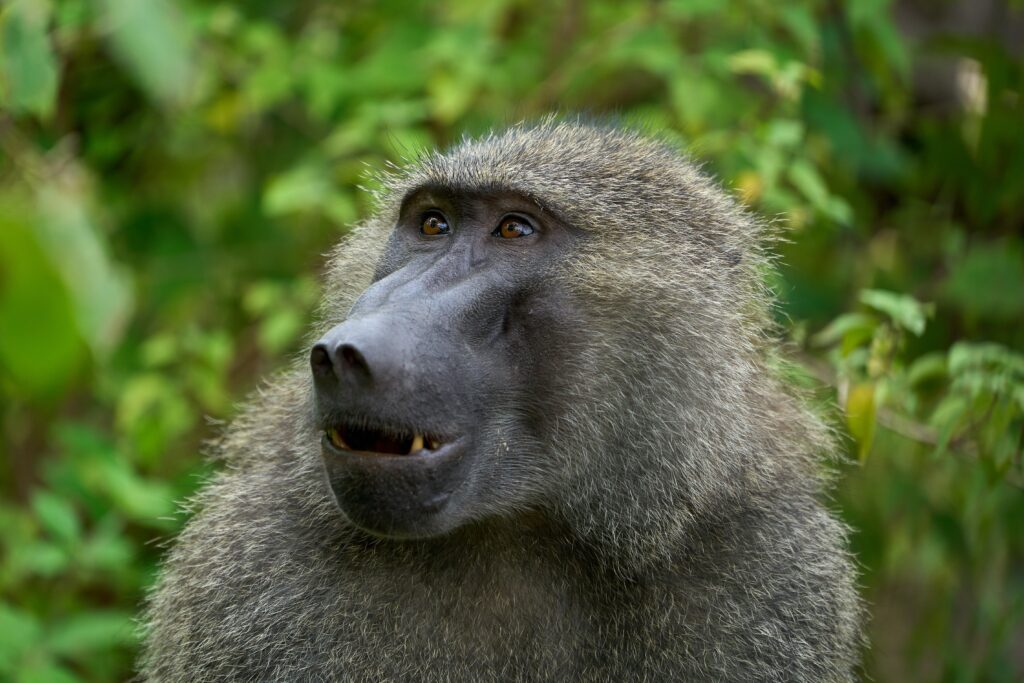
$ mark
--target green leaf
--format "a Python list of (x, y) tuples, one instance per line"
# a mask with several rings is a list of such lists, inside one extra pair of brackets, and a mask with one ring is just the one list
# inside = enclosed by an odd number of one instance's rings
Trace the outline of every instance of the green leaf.
[(76, 543), (80, 538), (81, 531), (77, 514), (68, 500), (54, 493), (47, 491), (38, 491), (32, 498), (32, 507), (44, 529), (55, 538), (68, 545)]
[(388, 130), (385, 143), (391, 151), (391, 158), (402, 160), (413, 160), (417, 159), (430, 150), (433, 144), (428, 132), (424, 129), (403, 127), (398, 129)]
[(180, 104), (186, 100), (191, 83), (193, 66), (191, 61), (192, 37), (178, 7), (168, 0), (101, 0), (100, 4), (104, 11), (104, 19), (109, 31), (108, 37), (115, 53), (151, 97), (165, 104)]
[(1001, 321), (1013, 322), (1024, 316), (1024, 251), (1018, 243), (1003, 244), (984, 244), (972, 248), (963, 259), (955, 264), (944, 287), (945, 297), (968, 314)]
[(872, 32), (881, 52), (890, 66), (903, 81), (910, 80), (912, 59), (907, 42), (894, 25), (884, 14), (877, 15), (872, 22)]
[(929, 423), (939, 431), (939, 440), (936, 451), (942, 453), (957, 430), (965, 423), (970, 410), (970, 402), (968, 398), (959, 394), (952, 394), (945, 397), (934, 410), (929, 418)]
[(653, 24), (631, 32), (603, 56), (612, 59), (620, 66), (629, 66), (643, 69), (651, 73), (667, 77), (676, 72), (682, 59), (678, 41), (665, 25)]
[(356, 217), (355, 207), (349, 194), (342, 191), (333, 180), (331, 171), (323, 159), (311, 159), (271, 179), (264, 190), (263, 201), (263, 208), (270, 216), (277, 216), (305, 212), (320, 212), (339, 224), (345, 224), (354, 221)]
[(270, 353), (275, 354), (282, 352), (299, 336), (306, 326), (306, 320), (301, 311), (286, 308), (275, 312), (265, 318), (260, 326), (259, 335), (261, 345)]
[(846, 407), (846, 414), (848, 429), (858, 444), (858, 455), (861, 462), (865, 461), (870, 451), (874, 436), (876, 424), (876, 385), (869, 383), (861, 383), (851, 387), (847, 396)]
[(112, 611), (95, 611), (84, 614), (75, 615), (56, 623), (46, 637), (46, 646), (53, 653), (64, 656), (74, 656), (93, 651), (100, 651), (123, 645), (136, 643), (137, 639), (137, 630), (131, 613)]
[(430, 105), (433, 116), (447, 124), (454, 122), (470, 108), (477, 93), (472, 84), (468, 84), (456, 75), (446, 71), (439, 71), (428, 81), (428, 90), (430, 97)]
[(120, 461), (106, 462), (101, 471), (96, 473), (102, 478), (102, 485), (118, 509), (128, 518), (153, 527), (161, 528), (166, 526), (166, 522), (161, 519), (174, 513), (174, 493), (170, 486), (164, 482), (148, 480), (138, 475), (126, 464)]
[(183, 389), (168, 376), (153, 372), (133, 376), (123, 385), (116, 409), (116, 423), (122, 432), (133, 437), (135, 448), (144, 455), (159, 453), (168, 446), (170, 441), (183, 433), (193, 425), (197, 417), (183, 393)]
[(786, 149), (791, 149), (795, 147), (803, 140), (805, 131), (804, 125), (801, 121), (792, 119), (774, 119), (769, 122), (766, 127), (766, 139), (771, 145)]
[(64, 283), (38, 241), (31, 223), (32, 217), (26, 205), (0, 197), (0, 329), (0, 369), (22, 392), (34, 397), (51, 397), (74, 378), (85, 357), (86, 348), (81, 339), (73, 305)]
[(844, 350), (848, 350), (847, 347), (852, 348), (870, 339), (878, 325), (878, 321), (874, 317), (863, 313), (853, 312), (840, 315), (824, 329), (813, 336), (812, 343), (817, 346), (830, 346), (842, 340), (844, 345)]
[(809, 7), (796, 4), (792, 5), (780, 6), (781, 18), (782, 23), (793, 36), (807, 55), (812, 55), (818, 47), (821, 39), (817, 19)]
[(1024, 379), (1024, 354), (1016, 353), (1001, 345), (993, 343), (979, 343), (959, 342), (954, 344), (949, 353), (949, 365), (951, 374), (958, 375), (972, 369), (987, 367), (996, 372), (1017, 375), (1019, 379)]
[(695, 19), (704, 16), (714, 14), (721, 11), (721, 5), (720, 0), (670, 0), (666, 4), (666, 11), (676, 18), (683, 19)]
[(56, 269), (61, 273), (75, 306), (76, 315), (82, 335), (97, 356), (102, 358), (110, 353), (121, 336), (131, 311), (133, 295), (127, 271), (109, 258), (105, 239), (90, 215), (87, 198), (79, 187), (50, 184), (40, 190), (37, 200), (41, 220), (36, 224), (36, 233)]
[(256, 283), (248, 287), (242, 300), (242, 304), (245, 311), (255, 316), (261, 316), (277, 307), (281, 306), (285, 298), (283, 287), (278, 283), (271, 281), (265, 281)]
[(909, 331), (918, 336), (922, 334), (925, 328), (927, 318), (931, 316), (934, 311), (934, 304), (922, 303), (910, 296), (883, 290), (868, 290), (861, 291), (860, 296), (861, 303), (887, 315), (900, 327)]
[(770, 78), (778, 72), (778, 65), (774, 55), (766, 50), (756, 49), (749, 49), (732, 54), (728, 60), (728, 66), (733, 72), (743, 74), (753, 74), (766, 76)]
[(907, 372), (907, 378), (908, 382), (911, 386), (915, 386), (931, 379), (945, 377), (948, 373), (948, 364), (946, 354), (939, 352), (933, 352), (917, 358), (910, 366)]
[(140, 353), (143, 364), (148, 368), (157, 368), (167, 366), (177, 359), (179, 351), (179, 341), (176, 335), (164, 333), (148, 339), (143, 343)]
[(0, 602), (0, 631), (3, 635), (0, 639), (0, 672), (10, 674), (15, 671), (21, 659), (32, 649), (36, 646), (41, 636), (42, 629), (36, 617), (29, 613), (20, 610), (4, 602)]
[(96, 572), (108, 577), (118, 572), (123, 572), (132, 568), (136, 557), (135, 549), (120, 526), (107, 523), (81, 545), (76, 554), (76, 562), (83, 570)]
[(56, 545), (43, 541), (36, 541), (24, 545), (18, 548), (17, 557), (9, 560), (16, 570), (28, 574), (46, 578), (55, 576), (66, 569), (70, 562), (69, 553), (70, 551)]
[(6, 91), (0, 100), (0, 104), (5, 104), (15, 111), (23, 111), (35, 114), (42, 118), (48, 118), (53, 111), (58, 83), (58, 67), (48, 34), (48, 25), (50, 21), (50, 3), (41, 1), (16, 0), (0, 11), (0, 84), (6, 83)]
[(789, 180), (803, 195), (816, 210), (841, 225), (849, 225), (852, 220), (852, 210), (843, 199), (830, 193), (824, 180), (814, 166), (805, 159), (797, 159), (789, 166), (788, 175)]
[(329, 172), (325, 165), (319, 162), (307, 162), (293, 168), (271, 179), (265, 189), (263, 197), (263, 208), (271, 216), (283, 215), (294, 212), (308, 211), (320, 207), (333, 190)]
[(32, 659), (25, 666), (20, 668), (13, 683), (82, 683), (83, 679), (78, 677), (62, 666), (48, 659)]

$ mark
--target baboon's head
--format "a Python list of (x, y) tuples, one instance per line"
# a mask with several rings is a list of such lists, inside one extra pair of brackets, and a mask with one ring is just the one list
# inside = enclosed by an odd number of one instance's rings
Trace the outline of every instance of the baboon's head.
[[(424, 158), (409, 170), (388, 180), (380, 212), (334, 255), (326, 316), (334, 325), (312, 347), (310, 357), (324, 468), (340, 509), (354, 524), (376, 535), (405, 538), (438, 535), (477, 520), (529, 510), (545, 511), (588, 537), (629, 545), (629, 556), (649, 554), (763, 470), (773, 451), (772, 432), (751, 425), (771, 409), (758, 347), (764, 307), (756, 226), (688, 162), (666, 146), (618, 130), (550, 123), (467, 142), (449, 152)], [(373, 270), (369, 286), (360, 272), (370, 262)]]
[(571, 256), (583, 233), (545, 207), (508, 188), (492, 188), (427, 178), (404, 191), (388, 222), (392, 229), (370, 285), (357, 300), (344, 321), (327, 332), (311, 349), (311, 363), (318, 407), (323, 423), (323, 461), (339, 506), (354, 523), (373, 533), (401, 537), (439, 534), (494, 509), (494, 498), (517, 499), (537, 456), (538, 413), (558, 370), (550, 361), (581, 332), (567, 288), (553, 273), (554, 267)]

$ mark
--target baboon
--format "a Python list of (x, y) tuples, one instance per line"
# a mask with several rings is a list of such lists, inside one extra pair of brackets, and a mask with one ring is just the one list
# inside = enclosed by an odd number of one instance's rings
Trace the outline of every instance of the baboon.
[(260, 393), (226, 433), (217, 451), (226, 466), (194, 501), (199, 510), (170, 552), (148, 606), (141, 678), (156, 681), (286, 680), (417, 681), (853, 681), (860, 644), (860, 610), (844, 528), (819, 501), (825, 484), (819, 459), (833, 448), (829, 431), (779, 379), (764, 276), (769, 261), (764, 228), (671, 146), (619, 128), (551, 120), (464, 142), (384, 176), (376, 213), (330, 256), (321, 317), (307, 358)]

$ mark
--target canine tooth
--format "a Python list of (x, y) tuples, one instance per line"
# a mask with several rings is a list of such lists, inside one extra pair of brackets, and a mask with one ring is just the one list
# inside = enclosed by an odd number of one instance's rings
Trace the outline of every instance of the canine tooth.
[(335, 428), (329, 428), (328, 431), (328, 436), (332, 444), (336, 447), (340, 449), (347, 449), (347, 445), (341, 436), (339, 431)]
[(409, 452), (412, 453), (416, 452), (422, 449), (424, 445), (424, 439), (422, 434), (416, 433), (413, 439)]

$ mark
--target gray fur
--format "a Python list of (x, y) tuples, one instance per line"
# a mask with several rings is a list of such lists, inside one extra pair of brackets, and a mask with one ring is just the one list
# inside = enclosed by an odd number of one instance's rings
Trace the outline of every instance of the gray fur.
[(563, 399), (512, 501), (495, 494), (491, 516), (443, 538), (406, 542), (372, 539), (344, 522), (322, 477), (308, 368), (303, 363), (260, 394), (227, 433), (218, 452), (227, 466), (196, 500), (199, 511), (178, 539), (149, 602), (142, 677), (154, 681), (276, 680), (465, 681), (542, 680), (853, 681), (860, 647), (860, 610), (844, 527), (817, 501), (823, 489), (819, 460), (834, 449), (827, 431), (774, 374), (763, 228), (684, 158), (661, 144), (621, 130), (548, 122), (469, 141), (387, 178), (378, 215), (357, 230), (331, 257), (321, 332), (337, 322), (370, 280), (404, 193), (425, 183), (520, 192), (587, 233), (579, 252), (558, 274), (574, 293), (591, 332), (558, 365)]

